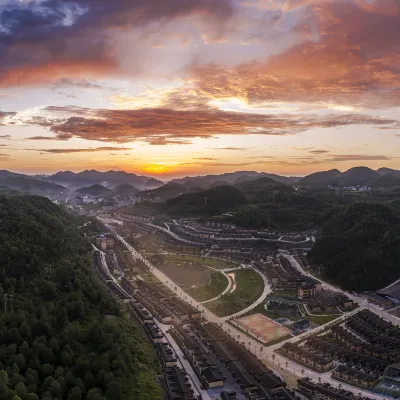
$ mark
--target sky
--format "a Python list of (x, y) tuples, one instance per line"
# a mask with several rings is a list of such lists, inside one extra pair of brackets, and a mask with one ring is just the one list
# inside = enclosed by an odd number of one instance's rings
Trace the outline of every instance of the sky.
[(121, 170), (168, 179), (180, 176), (214, 174), (240, 170), (252, 170), (300, 176), (318, 171), (336, 168), (343, 171), (354, 166), (385, 167), (400, 169), (400, 2), (395, 0), (58, 0), (0, 0), (0, 168), (31, 174), (52, 173), (61, 170)]

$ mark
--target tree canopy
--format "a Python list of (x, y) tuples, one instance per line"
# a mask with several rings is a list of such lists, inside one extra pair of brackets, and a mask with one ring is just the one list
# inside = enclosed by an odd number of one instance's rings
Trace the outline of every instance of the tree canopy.
[(381, 204), (358, 203), (345, 207), (338, 207), (327, 214), (323, 226), (322, 232), (323, 236), (318, 240), (309, 255), (311, 261), (316, 264), (321, 264), (326, 278), (349, 290), (363, 291), (380, 289), (399, 278), (400, 274), (400, 221), (393, 209)]
[(60, 208), (44, 198), (33, 196), (0, 197), (0, 297), (4, 300), (4, 294), (10, 299), (0, 315), (0, 399), (5, 400), (82, 400), (129, 399), (149, 400), (162, 398), (160, 390), (154, 379), (154, 360), (151, 348), (134, 322), (124, 318), (118, 305), (103, 287), (94, 272), (88, 244), (75, 227), (73, 219)]

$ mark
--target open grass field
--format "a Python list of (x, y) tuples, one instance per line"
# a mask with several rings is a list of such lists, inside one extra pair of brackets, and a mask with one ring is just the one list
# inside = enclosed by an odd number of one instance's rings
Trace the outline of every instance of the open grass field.
[(261, 341), (265, 343), (269, 343), (290, 335), (291, 331), (288, 329), (278, 324), (264, 315), (258, 313), (236, 319), (235, 322), (239, 324), (245, 331), (249, 331)]
[(194, 298), (199, 301), (204, 301), (216, 297), (225, 290), (229, 282), (227, 278), (221, 273), (206, 267), (206, 263), (195, 263), (193, 258), (183, 257), (172, 255), (153, 255), (151, 259), (157, 259), (157, 268), (163, 272), (178, 285), (186, 291)]
[(250, 269), (239, 269), (235, 271), (236, 290), (212, 302), (205, 304), (208, 309), (219, 316), (228, 316), (242, 310), (247, 307), (260, 297), (264, 288), (264, 284), (262, 279), (258, 273)]
[(228, 279), (222, 274), (218, 272), (210, 270), (211, 274), (210, 275), (210, 281), (207, 285), (203, 286), (198, 286), (190, 288), (186, 291), (189, 295), (198, 301), (204, 301), (215, 298), (223, 292), (227, 288), (228, 284)]
[(208, 285), (210, 282), (210, 278), (211, 270), (192, 265), (182, 263), (178, 263), (165, 261), (165, 262), (158, 265), (157, 268), (167, 275), (171, 279), (177, 284), (184, 289), (190, 288), (194, 286), (198, 287)]

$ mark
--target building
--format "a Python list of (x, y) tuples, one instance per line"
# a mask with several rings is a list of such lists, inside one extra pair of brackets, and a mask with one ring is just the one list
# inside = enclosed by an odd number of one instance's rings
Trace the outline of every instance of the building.
[(235, 400), (237, 399), (236, 392), (232, 391), (222, 391), (220, 394), (221, 400)]
[(367, 296), (368, 300), (368, 301), (381, 307), (386, 309), (392, 307), (392, 302), (387, 298), (378, 294), (377, 294), (374, 293)]
[(149, 323), (144, 325), (144, 328), (147, 335), (152, 343), (154, 344), (158, 343), (162, 343), (164, 339), (164, 335), (160, 329), (159, 329), (155, 323)]
[(157, 343), (155, 346), (156, 351), (158, 356), (161, 361), (164, 368), (177, 366), (177, 358), (174, 352), (168, 343)]
[(305, 299), (315, 297), (315, 296), (317, 289), (315, 283), (309, 282), (305, 282), (307, 283), (304, 283), (298, 287), (298, 297), (301, 299)]
[(235, 361), (231, 361), (226, 365), (227, 370), (232, 376), (235, 382), (241, 389), (246, 395), (253, 390), (259, 389), (259, 385), (253, 377), (253, 376), (246, 372), (242, 363)]
[(204, 368), (201, 373), (202, 379), (208, 389), (211, 388), (219, 387), (223, 387), (226, 381), (226, 378), (218, 368), (214, 366), (209, 366), (205, 368)]
[(349, 368), (344, 365), (340, 365), (333, 371), (332, 376), (334, 378), (345, 382), (353, 385), (361, 387), (365, 389), (372, 388), (376, 384), (378, 380), (378, 376), (374, 376), (354, 369)]
[(154, 221), (154, 216), (147, 216), (131, 214), (131, 213), (118, 212), (114, 214), (116, 215), (115, 216), (123, 218), (129, 220), (133, 221), (146, 223), (150, 223)]
[(400, 384), (400, 363), (396, 363), (396, 364), (389, 365), (386, 369), (384, 373), (384, 378), (389, 380), (394, 381), (398, 384)]
[(316, 383), (312, 382), (310, 378), (302, 378), (297, 381), (298, 387), (298, 391), (313, 400), (372, 400), (366, 397), (362, 397), (345, 390), (336, 388), (332, 386), (327, 383)]
[(96, 245), (103, 251), (110, 250), (114, 249), (114, 238), (109, 234), (100, 234), (96, 239)]
[(165, 377), (165, 382), (169, 398), (175, 400), (195, 400), (196, 398), (194, 391), (191, 385), (188, 377), (186, 372), (177, 367), (166, 368)]
[(286, 343), (280, 348), (280, 352), (289, 358), (299, 363), (309, 367), (314, 370), (320, 372), (327, 372), (333, 368), (333, 361), (316, 355), (310, 352), (303, 348), (291, 343)]

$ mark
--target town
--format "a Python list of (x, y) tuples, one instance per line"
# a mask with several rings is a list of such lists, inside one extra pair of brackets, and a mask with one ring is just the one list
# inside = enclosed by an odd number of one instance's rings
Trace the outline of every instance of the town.
[[(139, 321), (152, 344), (164, 372), (163, 382), (170, 399), (381, 399), (400, 395), (398, 380), (400, 355), (397, 351), (400, 338), (396, 309), (400, 299), (396, 299), (396, 285), (382, 291), (357, 296), (332, 286), (318, 278), (318, 266), (311, 265), (306, 256), (313, 243), (313, 232), (264, 232), (186, 219), (159, 225), (153, 216), (114, 212), (97, 217), (107, 231), (93, 236), (94, 257), (99, 275), (112, 293), (124, 303), (133, 317)], [(245, 290), (250, 283), (252, 290)]]

